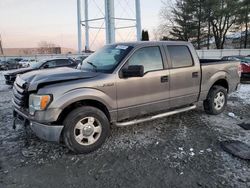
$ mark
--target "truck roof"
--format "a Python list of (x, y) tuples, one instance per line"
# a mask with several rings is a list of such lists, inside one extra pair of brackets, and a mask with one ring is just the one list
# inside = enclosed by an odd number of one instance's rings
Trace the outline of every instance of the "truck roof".
[(162, 44), (169, 45), (189, 45), (192, 43), (185, 41), (138, 41), (134, 42), (122, 42), (116, 43), (114, 44), (120, 45), (124, 45), (136, 47), (136, 46), (140, 46), (155, 45), (164, 45)]

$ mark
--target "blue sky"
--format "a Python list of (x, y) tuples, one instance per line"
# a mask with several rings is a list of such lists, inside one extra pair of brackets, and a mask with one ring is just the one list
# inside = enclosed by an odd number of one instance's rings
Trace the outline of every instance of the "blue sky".
[[(61, 46), (76, 49), (77, 45), (76, 4), (76, 0), (0, 0), (0, 33), (2, 37), (4, 47), (36, 47), (40, 41), (45, 41), (52, 42)], [(161, 0), (141, 0), (142, 27), (151, 31), (159, 25), (159, 12), (162, 6)], [(116, 13), (116, 17), (134, 17), (134, 0), (115, 0)], [(102, 9), (104, 0), (89, 0), (90, 8), (90, 17), (93, 18), (102, 16), (98, 8)], [(100, 31), (96, 38), (97, 30), (91, 30), (91, 39), (92, 49), (97, 48), (104, 43), (104, 31)], [(118, 31), (116, 35), (117, 41), (128, 40), (133, 40), (135, 36), (135, 30), (131, 29), (130, 30)], [(127, 23), (117, 22), (117, 26), (126, 25), (131, 25), (131, 23)], [(92, 25), (99, 25), (103, 23), (96, 22)]]

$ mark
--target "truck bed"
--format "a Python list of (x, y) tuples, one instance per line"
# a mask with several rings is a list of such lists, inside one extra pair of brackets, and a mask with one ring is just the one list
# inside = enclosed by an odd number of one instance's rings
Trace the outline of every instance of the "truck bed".
[(220, 78), (221, 79), (226, 79), (228, 83), (228, 91), (229, 93), (235, 90), (235, 86), (240, 82), (240, 76), (239, 78), (238, 68), (241, 62), (237, 61), (226, 61), (218, 59), (200, 59), (201, 73), (202, 74), (201, 81), (201, 97), (200, 95), (201, 100), (204, 100), (212, 85), (213, 84), (215, 83), (216, 79)]
[(204, 64), (217, 63), (215, 64), (225, 62), (224, 60), (218, 59), (200, 59), (200, 64)]

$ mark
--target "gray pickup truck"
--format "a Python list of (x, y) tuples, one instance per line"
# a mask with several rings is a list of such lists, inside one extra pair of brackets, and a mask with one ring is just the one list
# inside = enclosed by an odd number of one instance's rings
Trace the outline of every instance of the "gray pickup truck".
[(108, 45), (86, 58), (78, 69), (64, 68), (58, 68), (51, 70), (42, 70), (34, 71), (17, 76), (13, 89), (14, 119), (14, 126), (16, 120), (22, 120), (25, 125), (29, 125), (36, 135), (44, 140), (62, 142), (71, 150), (77, 153), (87, 153), (95, 150), (101, 146), (109, 135), (111, 125), (121, 127), (135, 124), (163, 117), (194, 109), (199, 101), (203, 101), (205, 112), (215, 115), (223, 112), (226, 106), (228, 93), (235, 91), (240, 83), (240, 62), (236, 61), (204, 60), (199, 60), (195, 50), (189, 42), (134, 42)]

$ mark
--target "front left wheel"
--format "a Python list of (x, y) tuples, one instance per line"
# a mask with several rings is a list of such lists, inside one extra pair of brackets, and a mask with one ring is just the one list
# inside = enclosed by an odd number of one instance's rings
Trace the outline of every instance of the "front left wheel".
[(63, 139), (67, 147), (74, 152), (79, 153), (89, 153), (93, 151), (98, 149), (104, 143), (106, 139), (110, 134), (110, 124), (108, 119), (102, 111), (97, 108), (89, 106), (84, 106), (76, 109), (71, 112), (66, 118), (64, 122)]

